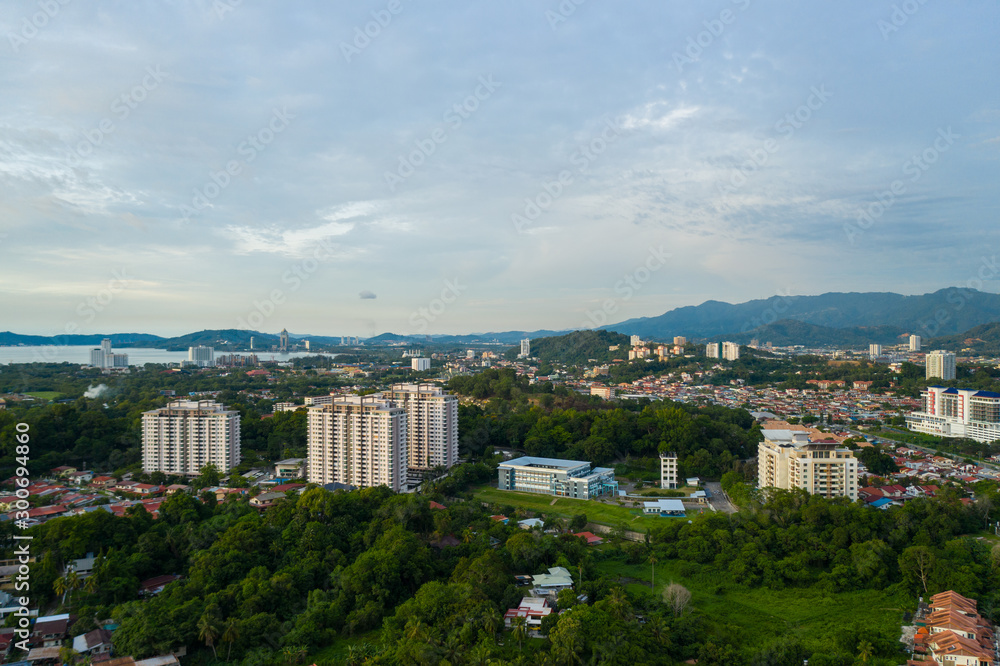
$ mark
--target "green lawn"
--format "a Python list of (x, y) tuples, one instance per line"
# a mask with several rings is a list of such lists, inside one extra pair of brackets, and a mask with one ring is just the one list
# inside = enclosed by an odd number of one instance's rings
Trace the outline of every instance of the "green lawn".
[[(749, 589), (740, 586), (721, 584), (718, 576), (709, 574), (679, 575), (681, 562), (673, 560), (656, 564), (656, 595), (661, 594), (664, 587), (673, 582), (683, 584), (692, 594), (692, 604), (703, 613), (713, 629), (747, 645), (765, 645), (784, 636), (794, 636), (810, 650), (823, 651), (833, 644), (838, 631), (857, 622), (896, 634), (901, 626), (903, 610), (915, 610), (916, 599), (905, 595), (870, 590), (829, 594), (815, 590), (798, 588), (781, 590), (762, 588)], [(613, 578), (620, 576), (630, 592), (648, 595), (653, 593), (650, 587), (651, 567), (647, 564), (629, 565), (615, 559), (596, 563), (596, 570)]]
[(552, 514), (567, 518), (580, 514), (585, 514), (590, 522), (606, 525), (614, 527), (624, 522), (628, 529), (642, 533), (648, 528), (653, 527), (670, 518), (651, 517), (643, 515), (641, 509), (621, 506), (596, 501), (566, 498), (557, 498), (547, 495), (504, 491), (487, 486), (475, 490), (475, 498), (480, 501), (523, 508), (527, 510), (547, 515)]
[(36, 398), (40, 400), (55, 400), (63, 397), (65, 395), (63, 393), (52, 391), (43, 391), (39, 392), (31, 392), (24, 394)]

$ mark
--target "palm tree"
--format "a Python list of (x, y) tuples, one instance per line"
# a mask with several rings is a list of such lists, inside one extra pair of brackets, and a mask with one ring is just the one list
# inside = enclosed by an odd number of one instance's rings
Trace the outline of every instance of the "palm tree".
[(86, 580), (82, 588), (89, 594), (93, 594), (97, 592), (98, 588), (98, 582), (96, 576), (90, 575)]
[(63, 603), (65, 603), (65, 595), (67, 591), (66, 582), (65, 578), (60, 577), (55, 579), (53, 583), (53, 589), (57, 596), (63, 596)]
[(609, 593), (607, 598), (612, 614), (619, 620), (624, 619), (628, 612), (628, 599), (622, 587), (614, 587)]
[(869, 641), (863, 641), (858, 644), (859, 657), (863, 663), (867, 664), (870, 660), (874, 653), (874, 647)]
[(215, 646), (215, 641), (219, 636), (218, 620), (215, 616), (206, 612), (201, 617), (198, 622), (197, 627), (199, 631), (199, 639), (203, 640), (207, 646), (211, 647), (216, 658), (217, 654)]
[(232, 646), (235, 640), (239, 638), (239, 621), (234, 617), (230, 617), (226, 622), (223, 628), (221, 639), (229, 644), (227, 652), (227, 663), (230, 659)]
[(647, 560), (651, 565), (651, 589), (655, 589), (655, 565), (658, 561), (653, 552), (650, 552), (649, 558)]
[(519, 647), (519, 651), (523, 651), (523, 641), (527, 635), (527, 622), (525, 617), (516, 617), (511, 620), (512, 632), (512, 636), (518, 643)]

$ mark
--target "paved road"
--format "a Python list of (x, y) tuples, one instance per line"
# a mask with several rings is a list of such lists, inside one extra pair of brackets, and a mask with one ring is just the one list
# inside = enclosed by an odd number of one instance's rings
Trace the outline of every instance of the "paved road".
[(705, 488), (708, 492), (710, 505), (717, 511), (729, 514), (736, 513), (738, 509), (729, 501), (728, 497), (722, 489), (720, 482), (705, 482)]

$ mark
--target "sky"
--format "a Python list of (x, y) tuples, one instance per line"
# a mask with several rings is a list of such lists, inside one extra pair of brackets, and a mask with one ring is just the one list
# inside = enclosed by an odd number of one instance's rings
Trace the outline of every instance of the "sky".
[(995, 2), (846, 0), (842, 2), (518, 0), (476, 3), (426, 0), (329, 1), (195, 0), (126, 1), (12, 0), (0, 6), (0, 329), (29, 334), (143, 332), (170, 336), (208, 328), (240, 328), (307, 335), (424, 334), (583, 328), (701, 303), (842, 291), (924, 293), (959, 284), (999, 292), (997, 269), (986, 269), (1000, 245), (1000, 48), (1000, 9)]

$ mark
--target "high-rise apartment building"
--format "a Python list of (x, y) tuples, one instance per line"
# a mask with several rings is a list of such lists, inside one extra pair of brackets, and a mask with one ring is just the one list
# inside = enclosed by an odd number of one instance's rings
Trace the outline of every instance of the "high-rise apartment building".
[(922, 408), (906, 416), (907, 426), (912, 430), (941, 437), (970, 438), (980, 442), (991, 442), (1000, 439), (1000, 393), (970, 389), (949, 388), (942, 386), (930, 386), (922, 392)]
[(687, 342), (687, 338), (684, 336), (675, 336), (673, 339), (673, 344), (676, 346), (684, 346)]
[(909, 335), (909, 351), (913, 352), (917, 352), (921, 351), (922, 340), (921, 336), (917, 335)]
[(939, 378), (945, 380), (954, 380), (956, 377), (956, 357), (954, 353), (949, 352), (942, 350), (937, 350), (926, 355), (926, 379), (935, 378)]
[(166, 407), (142, 413), (142, 460), (144, 473), (159, 471), (169, 474), (197, 475), (204, 466), (212, 462), (223, 474), (238, 465), (241, 459), (240, 441), (240, 416), (238, 411), (227, 409), (224, 405), (212, 400), (171, 401)]
[(717, 342), (713, 343), (708, 343), (706, 346), (706, 356), (709, 358), (713, 358), (717, 359), (720, 358), (720, 344)]
[(664, 452), (660, 453), (661, 467), (661, 481), (660, 486), (664, 489), (674, 489), (678, 488), (678, 455), (674, 452)]
[(731, 361), (738, 360), (740, 356), (740, 346), (738, 343), (730, 342), (722, 342), (722, 358)]
[(872, 343), (869, 347), (869, 355), (872, 360), (876, 359), (882, 355), (882, 347), (880, 344)]
[(124, 368), (128, 368), (128, 355), (123, 353), (114, 353), (112, 349), (112, 341), (108, 338), (103, 339), (99, 348), (90, 349), (90, 366), (103, 369)]
[(449, 468), (458, 462), (458, 399), (434, 384), (394, 384), (390, 390), (382, 393), (382, 398), (405, 411), (407, 416), (407, 432), (408, 466), (412, 469), (424, 470), (439, 467)]
[(193, 346), (188, 348), (188, 361), (200, 367), (212, 367), (215, 365), (214, 352), (214, 348), (206, 346)]
[(761, 431), (764, 439), (758, 446), (758, 480), (760, 489), (771, 488), (787, 489), (801, 488), (812, 494), (834, 497), (844, 496), (856, 501), (858, 486), (858, 463), (851, 451), (832, 440), (811, 442), (807, 433), (787, 430), (774, 430), (766, 429)]
[(430, 369), (431, 365), (431, 358), (411, 358), (411, 369), (414, 371), (425, 371)]
[(520, 352), (517, 358), (526, 358), (530, 357), (530, 339), (526, 338), (521, 340), (520, 345)]
[(308, 482), (323, 485), (336, 482), (361, 488), (385, 485), (397, 492), (404, 489), (407, 473), (407, 417), (404, 409), (392, 406), (380, 396), (337, 396), (332, 403), (309, 408), (307, 419)]

